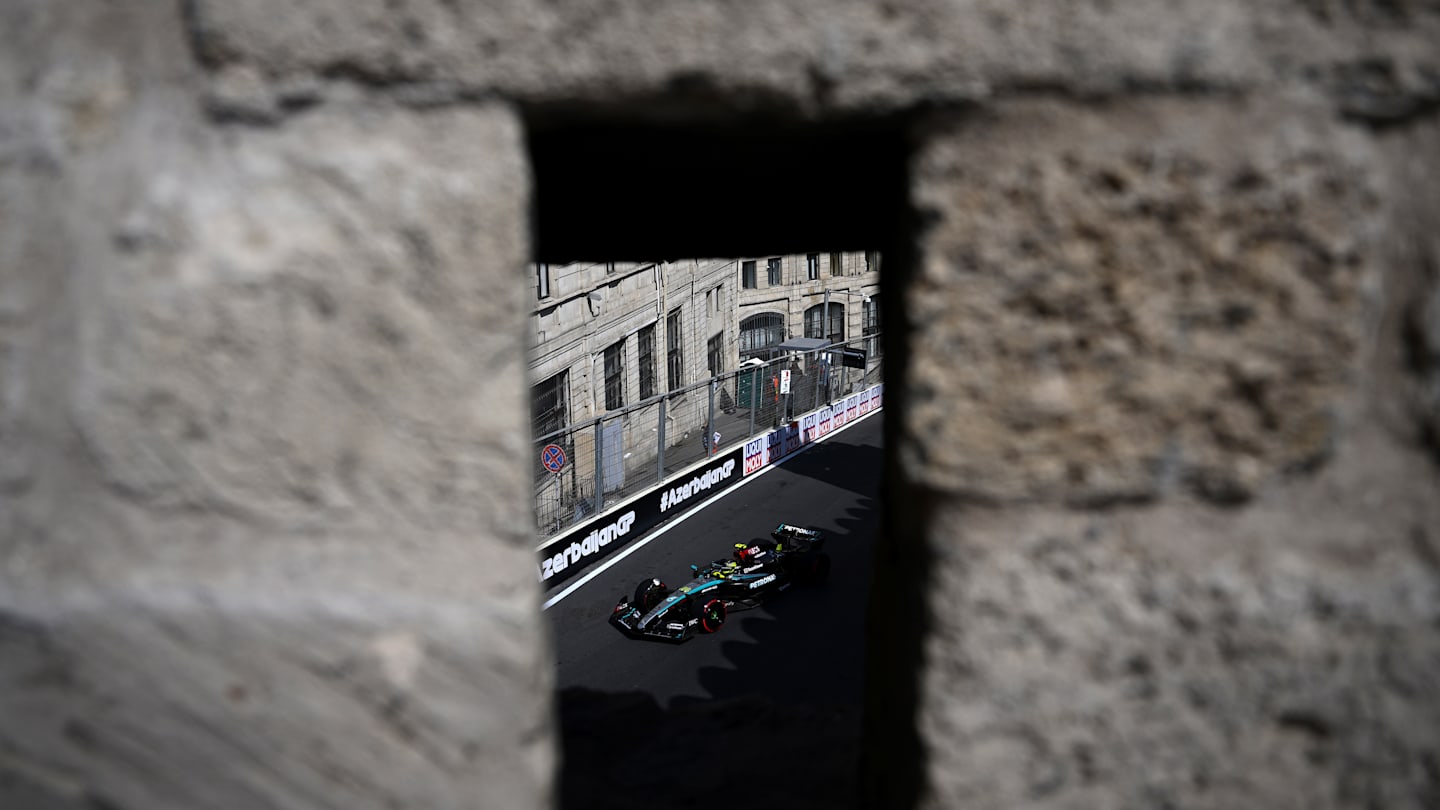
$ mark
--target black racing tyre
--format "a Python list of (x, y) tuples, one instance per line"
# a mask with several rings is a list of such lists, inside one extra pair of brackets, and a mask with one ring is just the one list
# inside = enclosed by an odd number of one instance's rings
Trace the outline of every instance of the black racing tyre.
[(725, 602), (717, 598), (712, 598), (699, 607), (697, 614), (700, 630), (705, 633), (714, 633), (719, 631), (725, 622), (728, 612)]
[(669, 594), (669, 590), (661, 580), (652, 578), (653, 579), (642, 580), (636, 587), (632, 603), (642, 614), (648, 612), (657, 605)]
[(824, 582), (830, 573), (831, 561), (828, 555), (823, 553), (813, 553), (802, 563), (803, 577), (806, 582), (818, 584)]

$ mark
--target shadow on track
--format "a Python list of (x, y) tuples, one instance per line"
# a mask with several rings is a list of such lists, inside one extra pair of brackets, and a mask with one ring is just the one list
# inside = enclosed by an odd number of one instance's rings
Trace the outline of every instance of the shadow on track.
[(695, 810), (730, 810), (741, 807), (757, 810), (832, 810), (854, 807), (861, 721), (859, 710), (783, 705), (759, 697), (737, 698), (665, 710), (652, 697), (638, 693), (615, 694), (572, 688), (560, 694), (564, 766), (561, 772), (560, 806), (568, 810), (631, 810), (638, 807), (691, 808)]
[[(664, 707), (654, 696), (640, 692), (613, 693), (574, 687), (559, 692), (559, 711), (563, 750), (560, 805), (564, 810), (619, 810), (645, 806), (724, 810), (736, 807), (795, 810), (845, 810), (857, 805), (857, 771), (863, 717), (864, 631), (872, 554), (881, 516), (876, 499), (864, 496), (846, 513), (824, 521), (833, 568), (826, 584), (794, 586), (756, 610), (734, 614), (718, 634), (689, 641), (687, 645), (720, 644), (724, 666), (701, 666), (698, 679), (707, 697), (677, 696)], [(817, 471), (836, 463), (865, 464), (863, 448), (846, 448), (817, 465)], [(859, 476), (874, 484), (879, 474)]]
[[(878, 509), (875, 500), (864, 497), (850, 514), (833, 520), (836, 529), (827, 529), (826, 550), (833, 562), (830, 578), (820, 585), (798, 584), (753, 611), (735, 614), (731, 621), (739, 626), (743, 640), (727, 637), (728, 626), (714, 637), (721, 641), (726, 666), (705, 666), (700, 671), (700, 684), (714, 700), (755, 696), (788, 705), (859, 706), (863, 700), (864, 631), (873, 543), (878, 527)], [(706, 702), (696, 697), (676, 697), (670, 705), (680, 707)]]
[(878, 474), (884, 463), (884, 452), (881, 446), (853, 445), (836, 442), (823, 442), (813, 446), (803, 454), (786, 463), (785, 469), (793, 474), (819, 480), (836, 487), (867, 497), (877, 497), (879, 490)]

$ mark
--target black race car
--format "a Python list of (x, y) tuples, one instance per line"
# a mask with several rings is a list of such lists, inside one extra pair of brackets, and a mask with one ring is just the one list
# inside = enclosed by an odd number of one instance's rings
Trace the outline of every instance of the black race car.
[(672, 591), (660, 579), (647, 579), (638, 584), (631, 599), (621, 598), (611, 614), (610, 622), (630, 636), (681, 642), (699, 633), (714, 633), (721, 628), (730, 612), (757, 607), (764, 599), (799, 582), (821, 582), (829, 574), (830, 558), (822, 552), (824, 537), (819, 531), (781, 523), (771, 534), (773, 542), (758, 541), (736, 544), (733, 559), (719, 559), (705, 566), (692, 565), (693, 580)]

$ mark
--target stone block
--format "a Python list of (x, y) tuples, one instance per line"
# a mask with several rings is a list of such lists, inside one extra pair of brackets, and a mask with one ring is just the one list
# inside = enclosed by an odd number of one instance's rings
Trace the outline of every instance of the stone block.
[(519, 122), (506, 106), (491, 103), (422, 111), (360, 101), (274, 118), (217, 115), (204, 107), (176, 5), (147, 4), (134, 10), (34, 3), (7, 10), (0, 87), (0, 281), (0, 717), (0, 804), (9, 807), (546, 807), (554, 765), (549, 659), (535, 582), (528, 478), (523, 315), (529, 187)]
[(919, 267), (905, 304), (914, 329), (908, 370), (903, 459), (915, 480), (968, 499), (1004, 502), (1038, 499), (1084, 505), (1145, 501), (1185, 489), (1222, 503), (1246, 500), (1261, 482), (1318, 464), (1331, 453), (1363, 334), (1378, 318), (1363, 291), (1372, 275), (1373, 193), (1358, 162), (1365, 147), (1317, 128), (1304, 111), (1245, 105), (1135, 101), (1086, 111), (1042, 102), (999, 105), (983, 113), (954, 118), (927, 140), (915, 165), (913, 198), (922, 221)]

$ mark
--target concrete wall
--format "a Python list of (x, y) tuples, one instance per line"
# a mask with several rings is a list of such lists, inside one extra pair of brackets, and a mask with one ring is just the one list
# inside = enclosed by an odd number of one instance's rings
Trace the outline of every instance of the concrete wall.
[[(983, 0), (542, 3), (429, 0), (277, 0), (114, 3), (13, 0), (0, 13), (0, 805), (22, 807), (547, 807), (555, 763), (548, 650), (533, 577), (524, 338), (532, 288), (526, 129), (589, 114), (619, 122), (736, 124), (757, 117), (823, 132), (863, 121), (908, 143), (904, 230), (886, 251), (888, 523), (876, 569), (865, 772), (871, 806), (1432, 807), (1440, 802), (1440, 416), (1440, 55), (1440, 10), (1433, 1)], [(703, 221), (707, 201), (673, 196), (655, 200)]]

